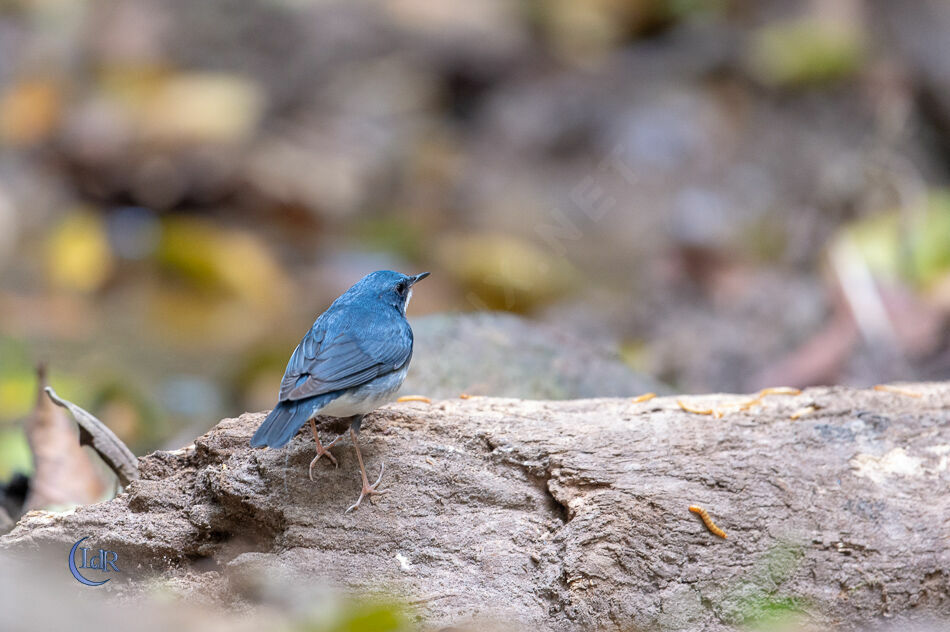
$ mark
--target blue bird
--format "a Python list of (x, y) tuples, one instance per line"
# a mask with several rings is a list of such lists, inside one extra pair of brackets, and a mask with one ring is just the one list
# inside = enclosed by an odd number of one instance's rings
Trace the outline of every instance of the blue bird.
[(392, 400), (406, 377), (413, 349), (413, 333), (405, 315), (414, 284), (428, 276), (428, 271), (411, 277), (392, 271), (376, 271), (364, 277), (338, 298), (320, 315), (292, 354), (281, 383), (277, 405), (264, 420), (251, 439), (251, 446), (279, 448), (287, 444), (303, 424), (309, 422), (316, 445), (317, 454), (310, 464), (310, 477), (313, 481), (313, 466), (325, 453), (336, 466), (336, 460), (328, 450), (342, 438), (342, 434), (325, 446), (320, 442), (314, 420), (315, 415), (351, 418), (350, 433), (357, 455), (362, 478), (362, 490), (358, 500), (346, 512), (358, 508), (364, 497), (386, 493), (376, 489), (383, 475), (383, 465), (375, 483), (369, 484), (357, 439), (363, 416)]

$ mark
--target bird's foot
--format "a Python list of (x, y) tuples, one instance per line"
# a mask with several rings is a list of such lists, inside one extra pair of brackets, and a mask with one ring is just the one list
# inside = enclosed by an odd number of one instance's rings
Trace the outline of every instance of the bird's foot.
[(317, 454), (310, 463), (309, 468), (309, 477), (312, 482), (313, 480), (313, 469), (318, 460), (323, 456), (326, 455), (331, 462), (333, 463), (334, 467), (338, 467), (338, 463), (334, 456), (330, 453), (329, 449), (335, 445), (343, 435), (341, 435), (325, 446), (317, 439)]
[(375, 482), (371, 485), (368, 484), (364, 474), (363, 483), (363, 487), (360, 495), (357, 501), (344, 512), (348, 513), (358, 508), (365, 497), (375, 495), (382, 495), (388, 492), (375, 489), (380, 483), (384, 470), (384, 464), (381, 463), (381, 468), (379, 476)]

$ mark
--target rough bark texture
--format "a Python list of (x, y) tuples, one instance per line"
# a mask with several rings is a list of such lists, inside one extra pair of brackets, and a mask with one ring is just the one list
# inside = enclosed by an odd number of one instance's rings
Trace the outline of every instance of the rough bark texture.
[[(64, 551), (82, 535), (118, 553), (132, 574), (131, 587), (150, 573), (184, 577), (204, 595), (233, 604), (253, 603), (254, 585), (262, 575), (326, 580), (349, 589), (398, 592), (433, 629), (486, 618), (542, 629), (730, 629), (772, 617), (798, 616), (816, 625), (855, 628), (882, 617), (950, 616), (950, 498), (945, 492), (950, 475), (950, 385), (909, 385), (921, 398), (890, 392), (817, 387), (797, 396), (769, 396), (747, 410), (724, 407), (737, 396), (685, 397), (695, 407), (724, 406), (722, 418), (685, 412), (672, 397), (641, 403), (617, 399), (548, 402), (482, 398), (392, 405), (364, 421), (361, 445), (371, 475), (386, 461), (385, 494), (348, 515), (343, 512), (360, 491), (355, 453), (348, 444), (333, 448), (341, 467), (318, 462), (313, 483), (306, 476), (314, 445), (307, 431), (282, 450), (250, 449), (247, 443), (263, 414), (225, 420), (184, 450), (152, 453), (141, 460), (141, 478), (114, 500), (63, 514), (29, 513), (0, 545), (18, 552), (48, 545)], [(729, 538), (724, 540), (709, 532), (687, 506), (703, 505)], [(818, 409), (793, 420), (792, 413), (810, 405)]]

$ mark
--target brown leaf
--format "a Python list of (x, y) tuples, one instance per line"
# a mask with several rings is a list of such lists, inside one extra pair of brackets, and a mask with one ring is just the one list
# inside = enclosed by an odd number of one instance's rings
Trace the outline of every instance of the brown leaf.
[(56, 404), (69, 410), (79, 427), (79, 445), (90, 446), (99, 455), (118, 477), (121, 484), (126, 487), (130, 481), (138, 478), (138, 460), (125, 444), (104, 424), (94, 416), (80, 407), (59, 397), (51, 387), (47, 386), (45, 390), (50, 400)]
[(36, 405), (26, 424), (26, 433), (34, 461), (34, 471), (25, 505), (26, 511), (57, 506), (93, 503), (101, 499), (105, 489), (105, 484), (88, 455), (76, 440), (76, 433), (70, 420), (43, 395), (43, 390), (46, 385), (45, 370), (41, 367), (38, 371), (38, 389)]

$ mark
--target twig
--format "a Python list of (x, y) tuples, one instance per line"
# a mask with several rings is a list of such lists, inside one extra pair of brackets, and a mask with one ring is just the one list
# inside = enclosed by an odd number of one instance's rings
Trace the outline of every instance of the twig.
[(401, 403), (406, 402), (418, 402), (431, 403), (431, 399), (427, 397), (419, 395), (408, 395), (406, 396), (402, 396), (397, 399), (397, 402)]
[(886, 384), (878, 384), (873, 387), (873, 390), (877, 391), (888, 392), (916, 398), (922, 397), (921, 393), (895, 386)]
[(795, 411), (790, 415), (790, 419), (795, 420), (810, 414), (816, 411), (817, 407), (813, 405), (811, 405), (801, 408), (800, 408)]

